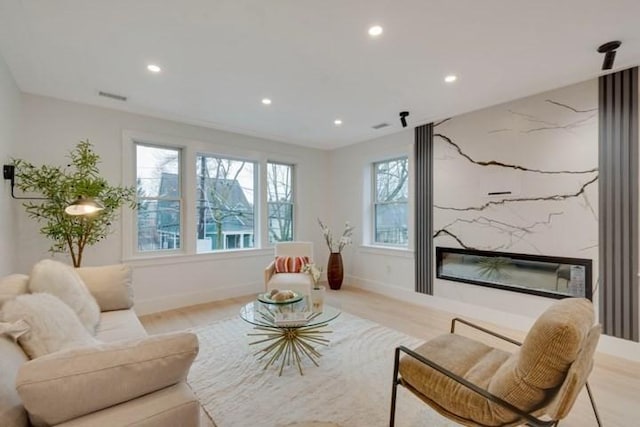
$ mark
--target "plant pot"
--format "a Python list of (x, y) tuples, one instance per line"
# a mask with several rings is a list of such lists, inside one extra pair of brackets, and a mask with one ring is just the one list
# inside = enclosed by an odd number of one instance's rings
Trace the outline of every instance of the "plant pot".
[(339, 290), (341, 287), (343, 279), (343, 265), (342, 260), (341, 253), (332, 252), (329, 258), (327, 268), (327, 277), (329, 285), (332, 290)]

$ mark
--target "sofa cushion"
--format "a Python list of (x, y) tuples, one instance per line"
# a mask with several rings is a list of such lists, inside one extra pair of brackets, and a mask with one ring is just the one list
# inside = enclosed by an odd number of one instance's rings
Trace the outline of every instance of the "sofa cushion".
[(304, 273), (279, 273), (273, 275), (266, 286), (268, 290), (274, 289), (285, 290), (291, 290), (304, 295), (309, 295), (314, 285), (311, 275)]
[(29, 357), (33, 359), (51, 353), (61, 350), (80, 346), (93, 345), (97, 342), (82, 325), (73, 310), (59, 299), (53, 295), (42, 293), (21, 295), (5, 303), (2, 308), (1, 317), (6, 322), (16, 322), (23, 320), (29, 325), (30, 329), (18, 338), (20, 344)]
[(96, 339), (105, 342), (112, 342), (120, 340), (126, 340), (143, 338), (148, 335), (133, 310), (128, 310), (121, 310), (105, 312), (101, 314), (101, 318), (96, 335)]
[(76, 269), (76, 271), (96, 300), (102, 312), (116, 310), (122, 310), (131, 308), (134, 303), (133, 297), (132, 276), (132, 270), (128, 265), (122, 264), (94, 267), (83, 267)]
[(272, 276), (271, 280), (269, 282), (269, 288), (275, 288), (283, 290), (292, 289), (288, 286), (299, 284), (302, 284), (306, 286), (313, 286), (313, 281), (310, 275), (303, 273), (280, 273)]
[(41, 292), (48, 293), (56, 296), (74, 310), (81, 322), (87, 329), (90, 333), (94, 334), (100, 317), (100, 308), (82, 280), (73, 267), (67, 265), (53, 260), (46, 259), (37, 263), (32, 269), (29, 282), (29, 288), (32, 293)]
[(28, 419), (20, 398), (15, 387), (15, 382), (18, 370), (21, 365), (28, 361), (28, 358), (18, 344), (8, 337), (0, 336), (0, 426), (7, 427), (28, 427)]
[(0, 279), (0, 308), (2, 307), (3, 303), (18, 296), (23, 294), (28, 293), (28, 286), (29, 278), (27, 275), (19, 274), (13, 274), (8, 276), (7, 276)]
[(300, 273), (304, 265), (310, 263), (309, 257), (304, 256), (304, 257), (297, 256), (295, 257), (283, 256), (279, 256), (275, 258), (275, 269), (276, 273)]
[(16, 382), (16, 387), (34, 425), (56, 424), (112, 406), (164, 388), (184, 380), (198, 351), (198, 341), (195, 334), (183, 332), (148, 337), (140, 340), (123, 341), (58, 352), (28, 362), (21, 366)]

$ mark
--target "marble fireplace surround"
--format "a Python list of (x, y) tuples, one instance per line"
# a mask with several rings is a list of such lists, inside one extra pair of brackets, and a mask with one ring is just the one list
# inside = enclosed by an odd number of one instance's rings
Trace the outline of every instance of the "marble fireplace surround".
[[(433, 246), (474, 250), (586, 259), (592, 262), (592, 289), (594, 303), (598, 304), (598, 101), (597, 80), (594, 79), (454, 117), (434, 123), (433, 160)], [(551, 300), (530, 295), (507, 293), (500, 289), (468, 285), (436, 277), (434, 284), (434, 296), (459, 301), (483, 305), (489, 308), (535, 317), (535, 312), (548, 304)]]

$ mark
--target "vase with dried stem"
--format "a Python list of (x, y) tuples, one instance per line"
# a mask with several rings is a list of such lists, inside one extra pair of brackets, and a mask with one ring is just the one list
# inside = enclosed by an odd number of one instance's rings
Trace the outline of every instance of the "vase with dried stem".
[(319, 219), (317, 219), (330, 252), (327, 268), (327, 278), (330, 288), (334, 290), (340, 289), (343, 281), (344, 271), (341, 253), (345, 246), (352, 244), (352, 236), (354, 228), (347, 220), (341, 238), (335, 243), (331, 230)]

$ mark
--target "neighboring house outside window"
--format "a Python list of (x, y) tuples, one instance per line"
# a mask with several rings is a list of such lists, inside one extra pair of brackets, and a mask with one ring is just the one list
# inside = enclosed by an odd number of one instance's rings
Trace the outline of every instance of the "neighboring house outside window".
[(231, 159), (206, 155), (198, 155), (196, 159), (196, 175), (197, 189), (196, 196), (197, 252), (204, 252), (248, 248), (253, 248), (255, 244), (254, 236), (255, 232), (254, 189), (256, 185), (256, 164), (251, 161)]
[(373, 168), (373, 243), (382, 245), (401, 246), (408, 246), (408, 157), (402, 157), (374, 163)]
[[(137, 247), (139, 252), (175, 250), (181, 247), (181, 232), (182, 228), (181, 219), (182, 202), (181, 197), (180, 166), (181, 151), (178, 149), (145, 145), (136, 143), (136, 162), (137, 216)], [(167, 174), (176, 177), (171, 182), (167, 182), (164, 178)]]
[(293, 165), (269, 162), (267, 164), (267, 200), (268, 222), (268, 235), (269, 243), (288, 241), (293, 241), (294, 223)]

